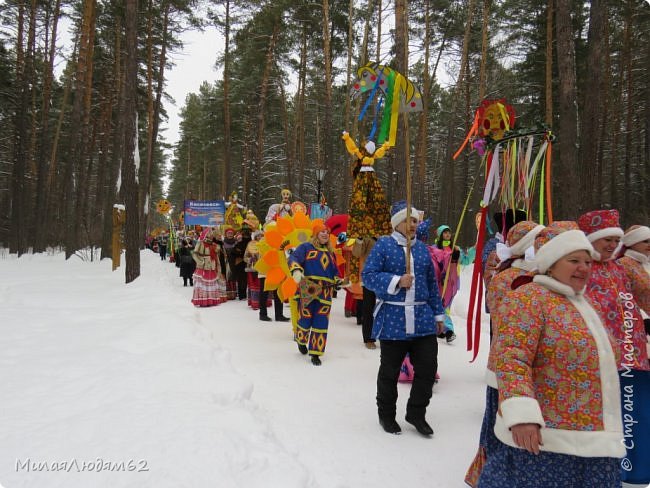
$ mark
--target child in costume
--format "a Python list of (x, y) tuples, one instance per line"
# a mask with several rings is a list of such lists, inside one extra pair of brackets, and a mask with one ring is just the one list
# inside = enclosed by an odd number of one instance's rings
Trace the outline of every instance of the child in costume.
[(445, 311), (445, 331), (438, 337), (445, 338), (448, 344), (456, 339), (453, 323), (450, 316), (450, 306), (460, 286), (460, 278), (458, 272), (458, 267), (460, 255), (460, 249), (457, 245), (453, 250), (451, 240), (452, 236), (450, 227), (447, 225), (440, 225), (437, 230), (437, 236), (435, 245), (431, 246), (427, 246), (435, 268), (438, 285), (442, 298)]

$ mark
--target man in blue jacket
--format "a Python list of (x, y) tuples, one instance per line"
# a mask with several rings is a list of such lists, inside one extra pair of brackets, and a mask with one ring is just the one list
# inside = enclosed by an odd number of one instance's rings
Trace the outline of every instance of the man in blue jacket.
[[(444, 310), (436, 281), (435, 271), (426, 246), (415, 238), (418, 213), (413, 207), (408, 220), (406, 204), (402, 201), (394, 204), (391, 210), (391, 224), (394, 230), (391, 236), (380, 237), (368, 257), (362, 275), (363, 284), (377, 295), (372, 337), (380, 340), (381, 356), (377, 380), (377, 401), (379, 422), (386, 432), (400, 435), (401, 429), (396, 420), (397, 383), (402, 363), (408, 352), (414, 370), (414, 377), (407, 406), (406, 421), (412, 424), (421, 435), (432, 436), (433, 430), (425, 420), (426, 408), (429, 403), (437, 369), (437, 358), (438, 348), (436, 335), (444, 330)], [(411, 240), (410, 255), (410, 269), (406, 271), (406, 251), (407, 239)]]

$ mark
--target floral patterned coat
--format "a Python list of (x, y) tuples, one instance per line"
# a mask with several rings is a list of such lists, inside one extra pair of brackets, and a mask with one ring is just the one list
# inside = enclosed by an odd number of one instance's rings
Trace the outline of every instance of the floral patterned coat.
[[(493, 331), (494, 337), (498, 336), (497, 326), (498, 322), (494, 317), (499, 313), (499, 309), (498, 305), (507, 294), (513, 291), (512, 286), (513, 282), (519, 277), (531, 273), (526, 269), (520, 268), (518, 262), (522, 260), (516, 260), (511, 267), (500, 272), (493, 276), (486, 292), (486, 306), (493, 311), (491, 315), (493, 319)], [(495, 371), (496, 369), (496, 352), (495, 347), (496, 341), (493, 341), (490, 348), (488, 359), (486, 375), (486, 381), (489, 386), (497, 389), (497, 383)]]
[(499, 394), (499, 410), (495, 425), (495, 435), (505, 444), (515, 447), (510, 427), (523, 423), (536, 423), (540, 425), (544, 451), (587, 457), (620, 457), (624, 455), (619, 379), (617, 369), (617, 362), (611, 338), (589, 301), (582, 293), (575, 293), (572, 288), (547, 276), (537, 274), (533, 281), (504, 296), (498, 305), (496, 345), (496, 371)]
[(647, 298), (650, 297), (650, 258), (638, 252), (628, 249), (623, 257), (619, 258), (618, 262), (624, 269), (629, 280), (633, 287), (633, 292), (639, 306), (646, 315), (650, 315), (650, 305)]
[(602, 262), (597, 260), (593, 262), (591, 275), (587, 287), (587, 294), (598, 312), (605, 326), (616, 340), (620, 353), (619, 370), (650, 370), (650, 365), (646, 345), (646, 336), (643, 322), (639, 308), (650, 307), (648, 292), (637, 289), (637, 285), (629, 279), (622, 265), (612, 260)]

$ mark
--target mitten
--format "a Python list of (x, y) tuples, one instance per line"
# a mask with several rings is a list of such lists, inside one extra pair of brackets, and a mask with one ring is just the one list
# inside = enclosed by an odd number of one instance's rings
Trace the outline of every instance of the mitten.
[(304, 276), (304, 274), (301, 270), (297, 269), (292, 272), (292, 277), (297, 284), (301, 282)]

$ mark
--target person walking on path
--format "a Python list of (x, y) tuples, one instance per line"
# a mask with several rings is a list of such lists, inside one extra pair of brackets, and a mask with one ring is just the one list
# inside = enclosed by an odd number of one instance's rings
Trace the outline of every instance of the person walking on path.
[(300, 244), (289, 257), (289, 268), (293, 278), (299, 285), (299, 316), (295, 336), (300, 354), (309, 354), (312, 364), (317, 365), (321, 364), (320, 356), (324, 354), (327, 341), (329, 318), (334, 288), (340, 284), (336, 259), (333, 247), (330, 241), (330, 230), (321, 219), (315, 219), (312, 225), (312, 237), (311, 241)]
[[(444, 310), (438, 288), (434, 267), (426, 246), (415, 238), (418, 211), (413, 207), (408, 221), (406, 202), (395, 203), (391, 210), (391, 222), (394, 232), (389, 236), (380, 237), (367, 258), (362, 274), (363, 285), (376, 294), (377, 299), (372, 336), (380, 342), (380, 363), (377, 378), (377, 403), (379, 422), (386, 433), (401, 434), (401, 428), (396, 419), (397, 385), (401, 366), (408, 353), (414, 369), (414, 377), (406, 410), (406, 421), (413, 425), (419, 433), (425, 436), (433, 436), (433, 430), (424, 417), (431, 398), (437, 367), (438, 345), (436, 335), (444, 330)], [(407, 270), (407, 240), (411, 243)]]

